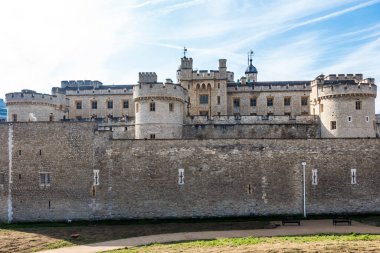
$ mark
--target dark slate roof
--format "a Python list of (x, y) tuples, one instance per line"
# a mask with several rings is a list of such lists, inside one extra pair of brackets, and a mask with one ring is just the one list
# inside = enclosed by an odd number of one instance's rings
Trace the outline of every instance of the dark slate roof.
[[(252, 84), (255, 86), (271, 86), (269, 85), (276, 86), (285, 86), (289, 85), (290, 86), (303, 85), (310, 86), (311, 82), (312, 81), (270, 81), (266, 82), (261, 82), (247, 83), (246, 87), (247, 86), (252, 86)], [(232, 87), (241, 86), (241, 83), (231, 82), (230, 81), (227, 85), (228, 87)]]
[(252, 73), (256, 73), (257, 75), (258, 72), (256, 68), (256, 67), (251, 64), (247, 67), (247, 68), (245, 72), (245, 74)]
[(93, 88), (95, 87), (91, 86), (86, 86), (68, 87), (68, 86), (62, 89), (67, 90), (97, 90), (120, 89), (132, 89), (134, 85), (102, 85), (98, 87)]

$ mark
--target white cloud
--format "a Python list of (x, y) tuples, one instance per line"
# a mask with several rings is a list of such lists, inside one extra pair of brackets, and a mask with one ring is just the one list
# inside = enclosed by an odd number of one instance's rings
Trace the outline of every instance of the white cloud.
[[(106, 83), (135, 83), (138, 71), (156, 71), (160, 78), (169, 77), (174, 78), (183, 46), (189, 49), (188, 55), (194, 58), (194, 67), (201, 69), (217, 69), (217, 58), (227, 58), (230, 70), (235, 71), (236, 78), (242, 75), (246, 66), (246, 52), (251, 48), (256, 51), (255, 63), (259, 70), (259, 80), (281, 80), (312, 79), (322, 71), (341, 72), (362, 72), (368, 75), (376, 75), (379, 67), (375, 59), (379, 57), (379, 48), (377, 42), (379, 23), (371, 24), (367, 27), (361, 26), (351, 28), (342, 33), (334, 33), (334, 36), (324, 36), (322, 30), (298, 31), (309, 26), (340, 18), (347, 14), (380, 2), (380, 0), (363, 1), (359, 0), (331, 0), (327, 1), (307, 0), (276, 0), (272, 1), (228, 0), (211, 1), (199, 0), (148, 0), (144, 1), (96, 0), (54, 0), (17, 0), (0, 2), (0, 98), (7, 92), (16, 91), (26, 88), (48, 93), (51, 87), (66, 79), (98, 79)], [(348, 50), (348, 42), (352, 49), (359, 49), (355, 53), (337, 52), (337, 50)], [(291, 31), (293, 37), (288, 37)]]

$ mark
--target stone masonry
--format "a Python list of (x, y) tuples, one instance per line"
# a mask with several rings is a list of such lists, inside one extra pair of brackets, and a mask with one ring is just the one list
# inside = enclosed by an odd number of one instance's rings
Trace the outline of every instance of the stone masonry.
[[(170, 218), (301, 214), (303, 210), (302, 195), (302, 161), (306, 162), (306, 176), (307, 212), (311, 214), (340, 213), (378, 213), (380, 209), (380, 166), (380, 139), (218, 139), (196, 140), (123, 140), (113, 138), (113, 132), (105, 130), (99, 131), (96, 122), (55, 123), (50, 121), (29, 123), (0, 123), (0, 141), (5, 144), (0, 147), (0, 172), (4, 176), (0, 189), (0, 220), (4, 222), (87, 219), (158, 218)], [(41, 173), (50, 173), (49, 185), (41, 185)]]

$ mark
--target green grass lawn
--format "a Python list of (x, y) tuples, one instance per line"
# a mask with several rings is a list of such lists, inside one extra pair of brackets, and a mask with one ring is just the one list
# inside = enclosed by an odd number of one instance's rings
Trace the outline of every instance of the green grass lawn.
[(380, 243), (380, 235), (357, 234), (343, 235), (338, 235), (320, 234), (322, 235), (304, 236), (295, 236), (273, 237), (256, 237), (234, 238), (229, 238), (209, 240), (203, 240), (183, 242), (163, 243), (164, 244), (157, 243), (144, 246), (136, 247), (130, 249), (126, 249), (111, 251), (108, 253), (126, 253), (149, 252), (188, 252), (195, 251), (197, 252), (210, 249), (216, 249), (220, 248), (221, 250), (225, 249), (234, 248), (237, 253), (239, 251), (239, 247), (246, 246), (252, 246), (262, 244), (296, 244), (302, 247), (303, 244), (314, 243), (325, 244), (329, 245), (332, 242), (336, 243), (343, 242), (366, 242), (370, 241)]

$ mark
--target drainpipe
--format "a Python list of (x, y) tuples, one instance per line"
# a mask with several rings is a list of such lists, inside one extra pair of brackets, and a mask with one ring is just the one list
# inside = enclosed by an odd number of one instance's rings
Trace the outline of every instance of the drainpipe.
[(306, 209), (306, 186), (305, 175), (306, 177), (305, 172), (306, 162), (301, 162), (301, 164), (303, 168), (303, 210), (304, 218), (308, 217), (307, 216)]

